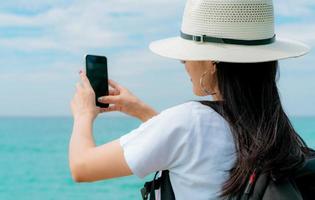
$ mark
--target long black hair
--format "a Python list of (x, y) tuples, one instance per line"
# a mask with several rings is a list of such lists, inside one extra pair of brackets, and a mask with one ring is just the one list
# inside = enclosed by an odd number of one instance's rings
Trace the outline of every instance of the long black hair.
[(234, 166), (231, 170), (229, 179), (223, 185), (221, 196), (226, 198), (237, 197), (245, 188), (251, 173), (258, 167), (265, 172), (271, 172), (275, 174), (289, 172), (299, 166), (304, 157), (304, 152), (302, 147), (306, 147), (305, 143), (299, 136), (293, 127), (281, 104), (280, 97), (277, 86), (277, 82), (279, 75), (278, 61), (269, 61), (271, 62), (251, 63), (233, 63), (221, 62), (217, 64), (217, 75), (218, 87), (223, 100), (222, 106), (220, 111), (223, 116), (229, 123), (234, 138), (236, 149), (236, 161)]

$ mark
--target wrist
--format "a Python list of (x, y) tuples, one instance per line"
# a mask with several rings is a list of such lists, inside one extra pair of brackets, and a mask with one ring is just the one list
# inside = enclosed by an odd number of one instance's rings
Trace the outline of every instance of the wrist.
[(74, 121), (84, 121), (93, 122), (95, 118), (96, 117), (92, 114), (81, 114), (79, 115), (75, 115), (74, 117)]
[(156, 111), (149, 106), (142, 102), (140, 106), (139, 112), (140, 111), (138, 114), (138, 118), (143, 122), (147, 121), (149, 119), (158, 114)]

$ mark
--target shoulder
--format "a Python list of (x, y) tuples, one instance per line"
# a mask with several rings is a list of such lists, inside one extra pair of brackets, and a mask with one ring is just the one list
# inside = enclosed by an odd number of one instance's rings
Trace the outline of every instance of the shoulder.
[(225, 121), (221, 115), (217, 113), (214, 109), (209, 106), (204, 105), (197, 101), (192, 100), (173, 106), (161, 111), (159, 114), (153, 117), (141, 126), (146, 126), (145, 124), (157, 123), (158, 124), (165, 124), (169, 127), (186, 127), (191, 129), (193, 126), (193, 124), (200, 123), (205, 123), (207, 124), (213, 122), (217, 122), (224, 123)]
[(192, 115), (194, 115), (196, 119), (197, 117), (202, 118), (206, 120), (210, 120), (212, 122), (217, 122), (224, 123), (226, 124), (227, 122), (221, 114), (220, 114), (210, 106), (202, 104), (201, 102), (196, 101), (192, 101)]
[(162, 111), (159, 115), (160, 115), (159, 118), (167, 119), (172, 120), (177, 120), (182, 122), (185, 121), (189, 120), (191, 123), (191, 121), (195, 116), (196, 115), (204, 114), (208, 114), (215, 111), (213, 109), (198, 102), (191, 100), (186, 102), (185, 102), (168, 108)]
[(213, 115), (217, 117), (221, 117), (220, 116), (214, 109), (209, 106), (204, 105), (197, 101), (191, 100), (186, 102), (167, 108), (160, 113), (161, 116), (166, 117), (170, 117), (187, 118), (185, 119), (189, 118), (191, 119), (192, 117), (206, 115), (207, 116)]
[(191, 101), (187, 101), (189, 102), (185, 102), (168, 108), (162, 111), (161, 114), (166, 115), (174, 115), (187, 114), (191, 114), (193, 106), (193, 102)]
[(186, 102), (185, 102), (168, 108), (164, 110), (157, 116), (156, 115), (157, 120), (161, 120), (166, 122), (167, 123), (173, 123), (169, 125), (180, 126), (186, 126), (191, 125), (201, 120), (207, 120), (212, 119), (209, 121), (218, 120), (223, 120), (217, 112), (210, 107), (202, 104), (203, 103), (201, 103), (197, 101), (191, 100)]
[(147, 126), (144, 124), (158, 124), (159, 127), (168, 127), (169, 131), (171, 129), (177, 129), (181, 127), (181, 128), (190, 129), (192, 123), (190, 123), (192, 119), (193, 118), (192, 113), (193, 106), (191, 102), (187, 102), (179, 104), (165, 109), (161, 111), (158, 115), (154, 116), (142, 125)]

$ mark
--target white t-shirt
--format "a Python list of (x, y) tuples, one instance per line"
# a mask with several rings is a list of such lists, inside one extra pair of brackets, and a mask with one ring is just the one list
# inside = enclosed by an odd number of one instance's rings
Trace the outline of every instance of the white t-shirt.
[[(190, 101), (171, 107), (165, 110), (143, 123), (137, 128), (127, 134), (120, 137), (120, 143), (124, 151), (124, 155), (127, 162), (134, 175), (142, 179), (147, 175), (154, 172), (168, 169), (171, 183), (175, 196), (176, 200), (183, 200), (187, 199), (202, 200), (218, 199), (223, 184), (229, 176), (229, 171), (233, 166), (235, 159), (235, 146), (229, 126), (225, 119), (210, 107), (194, 101)], [(157, 199), (159, 199), (160, 192), (158, 189), (157, 194)]]

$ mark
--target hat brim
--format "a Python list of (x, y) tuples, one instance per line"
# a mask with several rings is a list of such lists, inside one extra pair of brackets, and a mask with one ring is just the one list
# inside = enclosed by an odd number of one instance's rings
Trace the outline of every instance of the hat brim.
[(150, 50), (155, 53), (161, 56), (181, 60), (212, 60), (226, 62), (241, 62), (245, 63), (260, 62), (264, 62), (283, 59), (292, 57), (296, 57), (301, 56), (305, 54), (310, 51), (310, 47), (302, 43), (296, 41), (285, 39), (277, 38), (275, 42), (270, 44), (264, 45), (256, 45), (252, 46), (246, 45), (240, 45), (216, 43), (202, 43), (194, 41), (184, 39), (178, 36), (155, 41), (151, 42), (149, 45)]

